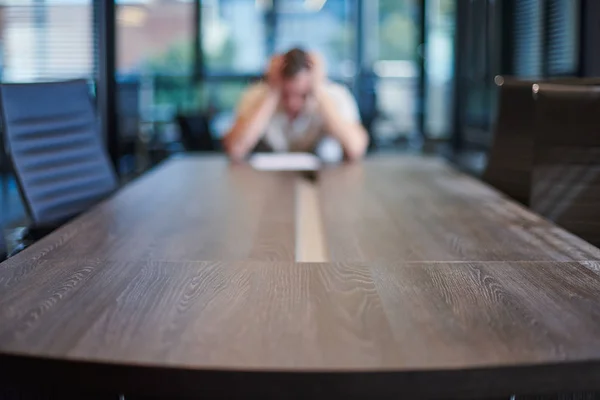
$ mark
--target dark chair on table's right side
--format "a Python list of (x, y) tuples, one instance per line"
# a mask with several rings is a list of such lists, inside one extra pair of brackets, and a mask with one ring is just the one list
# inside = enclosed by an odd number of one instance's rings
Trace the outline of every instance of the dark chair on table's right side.
[(532, 85), (536, 82), (497, 76), (495, 81), (499, 89), (499, 107), (492, 145), (488, 159), (488, 163), (483, 175), (483, 180), (503, 193), (525, 205), (529, 204), (530, 182), (532, 163), (532, 157), (534, 113), (534, 101), (532, 95)]
[(543, 83), (534, 85), (535, 109), (534, 153), (532, 178), (531, 209), (553, 221), (562, 227), (596, 246), (600, 246), (600, 86), (569, 85), (550, 83)]
[(117, 179), (104, 147), (87, 82), (82, 80), (64, 82), (0, 85), (0, 109), (4, 126), (5, 140), (20, 191), (32, 223), (30, 231), (39, 236), (89, 208), (113, 192), (117, 187)]
[[(532, 91), (533, 84), (541, 82), (537, 80), (524, 80), (511, 77), (496, 76), (495, 82), (500, 92), (499, 109), (494, 131), (492, 145), (488, 158), (488, 163), (483, 175), (483, 180), (503, 193), (525, 205), (530, 205), (531, 179), (533, 164), (533, 145), (535, 125), (535, 106)], [(600, 85), (600, 79), (593, 78), (561, 77), (549, 79), (544, 82), (548, 83), (567, 84), (579, 86), (589, 86)]]

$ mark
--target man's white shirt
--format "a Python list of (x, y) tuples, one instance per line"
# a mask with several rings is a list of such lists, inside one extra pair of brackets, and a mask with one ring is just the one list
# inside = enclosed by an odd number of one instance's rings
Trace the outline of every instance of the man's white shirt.
[[(262, 140), (275, 152), (312, 152), (327, 135), (325, 124), (319, 112), (315, 98), (309, 97), (303, 110), (294, 120), (290, 120), (280, 105), (269, 122)], [(342, 117), (348, 121), (360, 123), (358, 107), (354, 98), (349, 90), (344, 86), (331, 82), (327, 82), (325, 88)], [(238, 117), (246, 118), (253, 115), (269, 92), (269, 86), (264, 82), (260, 82), (249, 87), (242, 97), (237, 110)]]

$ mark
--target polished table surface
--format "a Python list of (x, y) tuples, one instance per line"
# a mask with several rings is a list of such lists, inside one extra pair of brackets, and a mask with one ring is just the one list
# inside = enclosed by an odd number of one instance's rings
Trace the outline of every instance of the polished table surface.
[[(309, 180), (295, 172), (257, 172), (245, 165), (231, 165), (223, 158), (190, 157), (171, 160), (124, 187), (111, 198), (0, 265), (0, 377), (43, 384), (170, 396), (190, 394), (285, 396), (339, 395), (435, 397), (478, 397), (600, 389), (600, 251), (503, 197), (497, 192), (436, 159), (414, 156), (372, 158), (362, 163), (323, 169)], [(322, 246), (322, 252), (311, 252), (311, 246)]]

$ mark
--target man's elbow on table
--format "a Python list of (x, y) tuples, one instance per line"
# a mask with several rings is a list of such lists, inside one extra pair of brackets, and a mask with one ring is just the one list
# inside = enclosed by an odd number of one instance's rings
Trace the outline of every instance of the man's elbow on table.
[(233, 130), (224, 137), (223, 142), (224, 147), (225, 151), (231, 160), (235, 161), (239, 161), (243, 160), (247, 153), (246, 149), (245, 149), (241, 140), (238, 136), (234, 130)]
[(366, 153), (368, 147), (369, 141), (368, 135), (361, 126), (355, 128), (355, 134), (353, 140), (348, 143), (345, 148), (345, 152), (346, 158), (349, 162), (355, 162), (359, 161), (363, 159)]

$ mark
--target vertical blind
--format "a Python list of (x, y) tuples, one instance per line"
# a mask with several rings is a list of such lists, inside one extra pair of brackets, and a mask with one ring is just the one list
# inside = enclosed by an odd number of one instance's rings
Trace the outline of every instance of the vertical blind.
[(576, 74), (578, 67), (578, 47), (579, 37), (578, 30), (579, 4), (578, 0), (548, 0), (547, 35), (547, 71), (549, 75), (571, 75)]
[(513, 69), (516, 76), (523, 77), (532, 77), (566, 75), (576, 75), (578, 68), (578, 61), (580, 0), (515, 0), (514, 16), (513, 45)]
[(97, 44), (94, 37), (93, 8), (93, 0), (0, 0), (0, 52), (1, 80), (5, 82), (25, 82), (79, 78), (92, 78), (95, 74), (95, 65), (94, 56)]
[(543, 58), (543, 0), (516, 0), (514, 5), (513, 58), (513, 69), (516, 76), (523, 77), (537, 77), (542, 75), (543, 71), (543, 66), (542, 62)]

